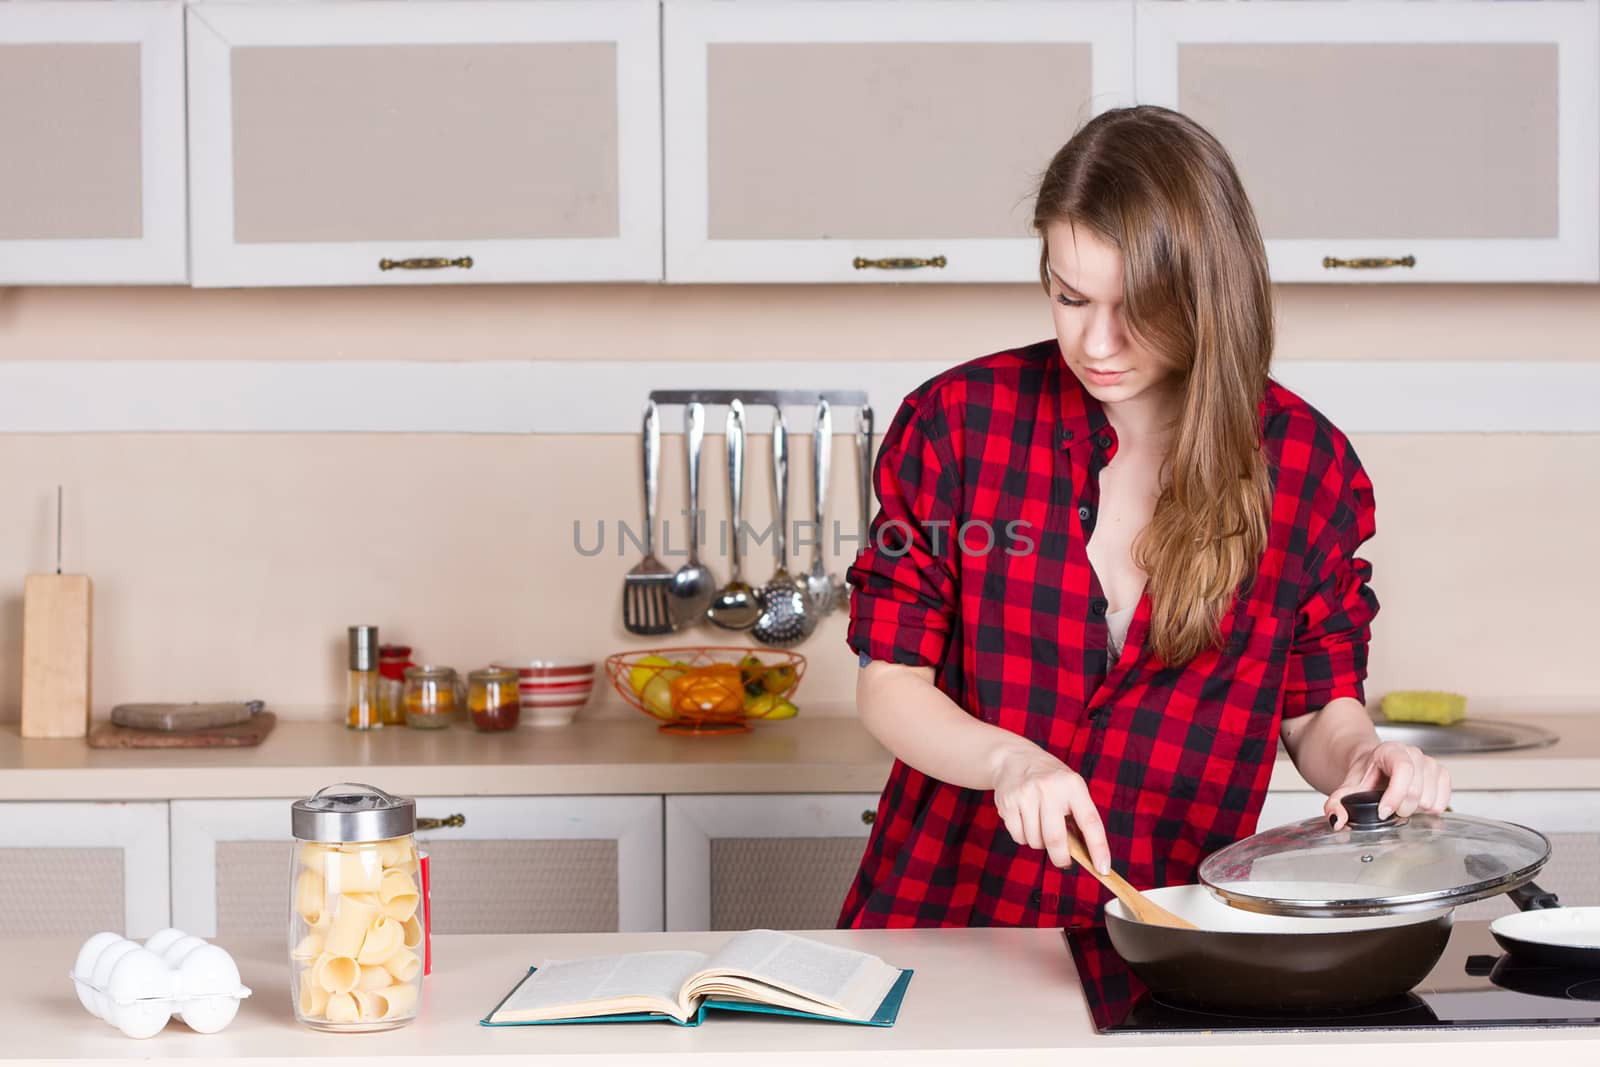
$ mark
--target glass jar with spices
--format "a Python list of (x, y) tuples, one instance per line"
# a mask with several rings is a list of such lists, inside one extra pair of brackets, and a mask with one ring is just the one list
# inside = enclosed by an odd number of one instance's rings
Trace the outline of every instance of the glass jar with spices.
[(473, 671), (469, 673), (468, 705), (474, 725), (481, 731), (497, 731), (511, 729), (517, 725), (520, 713), (519, 694), (519, 674), (513, 669), (492, 667)]
[(443, 728), (449, 726), (458, 711), (465, 704), (466, 692), (458, 674), (452, 667), (432, 665), (415, 665), (405, 669), (403, 699), (407, 724), (414, 728)]
[(405, 725), (406, 719), (403, 697), (405, 669), (414, 665), (410, 659), (412, 651), (410, 646), (390, 644), (385, 644), (379, 647), (378, 664), (378, 708), (380, 721), (385, 725)]

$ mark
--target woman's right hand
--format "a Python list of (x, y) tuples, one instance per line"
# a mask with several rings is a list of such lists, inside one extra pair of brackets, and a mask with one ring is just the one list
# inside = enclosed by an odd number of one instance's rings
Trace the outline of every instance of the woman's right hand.
[(998, 758), (995, 771), (994, 800), (999, 813), (1013, 840), (1032, 848), (1045, 850), (1053, 863), (1065, 869), (1072, 864), (1066, 836), (1066, 819), (1072, 818), (1095, 866), (1102, 874), (1110, 870), (1110, 854), (1103, 823), (1092, 802), (1085, 781), (1061, 761), (1029, 741), (1006, 749)]

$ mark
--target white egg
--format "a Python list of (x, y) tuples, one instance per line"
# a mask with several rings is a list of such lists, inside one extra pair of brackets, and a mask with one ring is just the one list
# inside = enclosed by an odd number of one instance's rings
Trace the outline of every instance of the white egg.
[(93, 990), (90, 984), (94, 966), (100, 954), (111, 945), (124, 939), (119, 934), (112, 932), (101, 932), (93, 935), (84, 944), (77, 955), (72, 971), (75, 989), (80, 1000), (86, 1010), (95, 1013), (92, 997)]
[(154, 953), (140, 947), (123, 956), (112, 969), (106, 991), (109, 1004), (107, 1019), (127, 1036), (140, 1039), (151, 1037), (163, 1029), (172, 1014), (173, 973), (161, 958)]
[(160, 956), (166, 949), (179, 940), (188, 936), (183, 931), (170, 927), (159, 931), (145, 940), (144, 947)]
[(176, 968), (189, 953), (207, 944), (203, 939), (192, 935), (187, 935), (171, 943), (160, 955), (170, 967)]
[(237, 1013), (240, 978), (238, 968), (230, 954), (219, 946), (207, 944), (188, 952), (174, 975), (175, 988), (181, 1000), (178, 1014), (190, 1028), (202, 1033), (214, 1033), (225, 1027)]
[(199, 1033), (215, 1033), (226, 1027), (236, 1015), (239, 1009), (240, 997), (236, 994), (205, 997), (188, 1001), (182, 1004), (179, 1016), (188, 1027)]
[(108, 1008), (107, 988), (111, 972), (116, 963), (128, 954), (140, 948), (136, 943), (124, 937), (107, 946), (97, 957), (91, 972), (90, 984), (93, 988), (90, 995), (91, 1008), (96, 1016), (109, 1021)]

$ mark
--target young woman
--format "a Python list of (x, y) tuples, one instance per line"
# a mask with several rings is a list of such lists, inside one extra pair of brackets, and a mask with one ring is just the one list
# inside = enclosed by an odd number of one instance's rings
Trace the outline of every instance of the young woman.
[(1379, 741), (1362, 705), (1370, 622), (1378, 607), (1356, 548), (1374, 533), (1372, 486), (1348, 440), (1309, 404), (1267, 377), (1273, 342), (1272, 292), (1264, 248), (1248, 201), (1224, 148), (1193, 121), (1164, 108), (1138, 107), (1101, 113), (1055, 155), (1040, 185), (1033, 223), (1042, 239), (1041, 280), (1051, 302), (1056, 338), (968, 362), (927, 381), (905, 400), (883, 440), (874, 478), (881, 505), (870, 543), (853, 565), (849, 642), (862, 658), (856, 697), (864, 725), (896, 756), (862, 864), (839, 919), (845, 926), (1076, 925), (1098, 922), (1107, 892), (1070, 862), (1064, 835), (1070, 818), (1099, 868), (1114, 867), (1139, 889), (1192, 882), (1204, 856), (1254, 831), (1281, 735), (1300, 773), (1328, 797), (1325, 812), (1342, 824), (1344, 793), (1385, 786), (1384, 811), (1442, 812), (1451, 794), (1448, 772), (1413, 747)]

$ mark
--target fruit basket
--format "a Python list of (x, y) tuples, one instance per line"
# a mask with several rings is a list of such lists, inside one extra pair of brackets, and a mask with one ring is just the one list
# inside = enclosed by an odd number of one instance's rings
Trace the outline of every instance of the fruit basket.
[(747, 732), (751, 720), (779, 720), (793, 717), (798, 710), (791, 700), (805, 671), (805, 657), (793, 651), (737, 646), (692, 646), (632, 651), (610, 655), (605, 662), (606, 672), (614, 688), (631, 706), (659, 721), (662, 732), (700, 736)]

